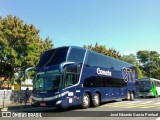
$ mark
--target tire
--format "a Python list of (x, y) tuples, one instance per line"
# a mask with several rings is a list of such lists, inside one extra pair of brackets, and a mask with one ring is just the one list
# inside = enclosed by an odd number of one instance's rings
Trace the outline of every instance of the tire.
[(131, 96), (129, 90), (127, 93), (127, 98), (123, 100), (127, 101), (130, 101), (131, 100)]
[(93, 101), (93, 107), (98, 107), (100, 104), (100, 98), (98, 93), (95, 93), (93, 99), (92, 103)]
[(86, 93), (85, 93), (82, 98), (82, 107), (83, 109), (87, 109), (90, 105), (90, 98), (88, 94)]
[(132, 91), (130, 95), (130, 100), (133, 101), (134, 101), (134, 93)]

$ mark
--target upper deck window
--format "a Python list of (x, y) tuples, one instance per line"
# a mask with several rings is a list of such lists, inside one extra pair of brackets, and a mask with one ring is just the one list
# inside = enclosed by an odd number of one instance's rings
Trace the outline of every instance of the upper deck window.
[(85, 51), (84, 49), (72, 48), (71, 49), (68, 56), (68, 60), (66, 61), (71, 62), (77, 62), (82, 63), (84, 59)]
[(87, 63), (87, 65), (97, 67), (102, 67), (111, 69), (115, 69), (114, 66), (115, 68), (115, 63), (113, 59), (112, 59), (107, 56), (102, 55), (95, 53), (90, 52), (88, 56)]
[(86, 64), (91, 67), (100, 67), (116, 70), (121, 71), (123, 67), (130, 68), (131, 66), (131, 65), (122, 61), (115, 59), (111, 57), (100, 54), (94, 52), (90, 52), (88, 55), (88, 56)]
[(37, 67), (51, 66), (54, 65), (59, 64), (66, 61), (66, 59), (67, 53), (69, 48), (67, 47), (64, 47), (60, 48), (49, 50), (45, 52), (44, 53), (41, 58), (39, 63)]

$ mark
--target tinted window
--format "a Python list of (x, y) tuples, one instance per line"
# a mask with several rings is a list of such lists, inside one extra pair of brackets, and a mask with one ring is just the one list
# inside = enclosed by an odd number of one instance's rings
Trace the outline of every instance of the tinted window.
[(122, 79), (112, 78), (103, 77), (97, 76), (93, 76), (95, 77), (89, 77), (85, 79), (84, 83), (84, 87), (117, 87), (115, 88), (119, 87), (117, 88), (121, 87), (119, 88), (123, 87), (127, 87), (127, 83)]
[(68, 59), (67, 61), (72, 62), (77, 62), (82, 63), (84, 58), (85, 52), (85, 50), (84, 49), (72, 48), (71, 49), (71, 50), (69, 54)]
[(67, 66), (66, 71), (66, 80), (65, 84), (66, 82), (65, 86), (70, 86), (77, 83), (79, 79), (79, 72), (78, 74), (79, 69), (78, 71), (79, 67), (77, 66)]
[(123, 67), (131, 67), (131, 65), (122, 61), (115, 59), (111, 57), (107, 56), (92, 52), (91, 51), (88, 55), (87, 61), (87, 65), (92, 66), (101, 67), (111, 69), (117, 70), (121, 71)]
[(114, 60), (113, 62), (112, 58), (110, 58), (107, 56), (102, 55), (95, 53), (89, 53), (87, 61), (87, 64), (90, 66), (102, 67), (107, 68), (114, 69)]
[(44, 53), (42, 56), (38, 65), (38, 67), (50, 66), (54, 65), (59, 64), (66, 61), (67, 51), (68, 53), (68, 47), (63, 47), (61, 48), (60, 48), (49, 50), (45, 52)]

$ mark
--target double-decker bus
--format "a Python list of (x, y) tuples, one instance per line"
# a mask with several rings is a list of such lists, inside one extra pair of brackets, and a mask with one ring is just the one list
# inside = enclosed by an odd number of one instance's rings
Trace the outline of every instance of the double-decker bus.
[[(66, 47), (61, 47), (45, 51), (40, 60), (37, 66), (34, 68), (35, 72), (35, 76), (33, 84), (34, 84), (34, 89), (32, 95), (32, 104), (35, 106), (53, 106), (59, 108), (65, 108), (71, 106), (81, 105), (83, 109), (84, 108), (88, 108), (90, 106), (96, 107), (100, 105), (101, 102), (103, 102), (117, 99), (134, 100), (134, 97), (138, 96), (138, 88), (137, 79), (138, 81), (137, 72), (135, 66), (133, 65), (119, 60), (84, 48), (72, 46), (64, 46)], [(30, 68), (25, 71), (26, 73)]]
[(143, 79), (139, 79), (138, 84), (139, 82), (139, 96), (142, 97), (158, 97), (160, 94), (160, 80), (152, 78), (141, 78)]

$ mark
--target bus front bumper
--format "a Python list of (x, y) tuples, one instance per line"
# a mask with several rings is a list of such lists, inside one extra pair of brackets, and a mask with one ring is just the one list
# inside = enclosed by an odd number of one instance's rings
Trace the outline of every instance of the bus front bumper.
[(46, 98), (41, 98), (35, 99), (35, 97), (32, 97), (32, 105), (34, 106), (47, 107), (62, 107), (63, 108), (65, 104), (64, 105), (64, 100), (63, 100), (60, 98), (49, 100), (51, 99), (46, 100)]
[(154, 96), (152, 92), (140, 92), (139, 95), (141, 97), (147, 97)]

